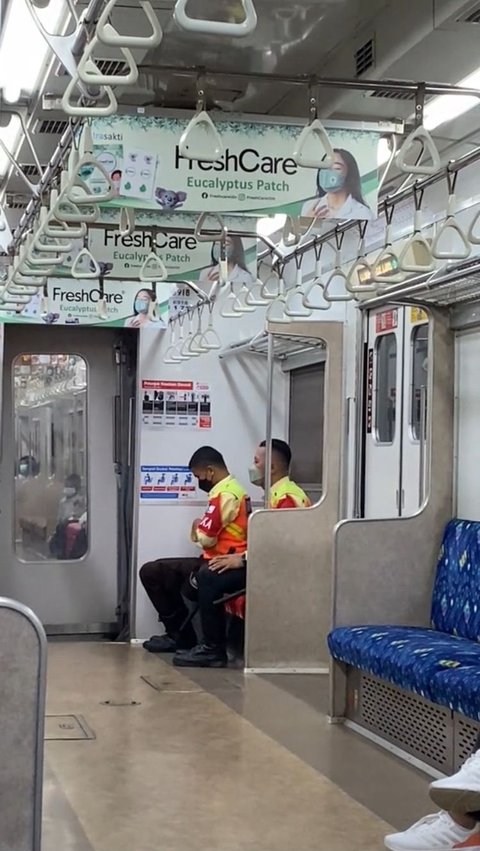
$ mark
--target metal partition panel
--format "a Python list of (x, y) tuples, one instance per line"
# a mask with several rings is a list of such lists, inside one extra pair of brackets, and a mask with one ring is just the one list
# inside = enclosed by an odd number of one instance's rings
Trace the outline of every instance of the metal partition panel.
[[(432, 312), (430, 350), (433, 366), (429, 379), (428, 434), (428, 468), (430, 472), (429, 492), (423, 508), (414, 517), (379, 520), (350, 520), (341, 522), (335, 530), (333, 608), (332, 620), (334, 626), (373, 624), (428, 625), (433, 581), (443, 530), (452, 515), (454, 420), (454, 340), (446, 314)], [(345, 679), (343, 666), (332, 665), (331, 714), (340, 718), (345, 712)]]
[(42, 625), (33, 612), (17, 602), (0, 597), (0, 655), (1, 665), (0, 688), (0, 718), (1, 740), (0, 777), (0, 851), (40, 851), (41, 837), (44, 732), (46, 677), (46, 638)]
[(246, 641), (245, 646), (246, 668), (258, 670), (319, 670), (327, 664), (328, 656), (325, 640), (331, 624), (332, 551), (333, 529), (339, 517), (341, 466), (343, 398), (343, 324), (332, 322), (305, 322), (283, 325), (270, 324), (269, 330), (275, 333), (322, 339), (327, 345), (325, 376), (324, 440), (323, 453), (323, 493), (321, 501), (311, 508), (299, 510), (261, 510), (252, 516), (249, 527)]

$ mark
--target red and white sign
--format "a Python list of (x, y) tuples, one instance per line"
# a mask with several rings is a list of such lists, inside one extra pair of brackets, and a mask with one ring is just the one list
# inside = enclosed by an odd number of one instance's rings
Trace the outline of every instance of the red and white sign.
[(385, 333), (393, 330), (398, 327), (398, 309), (392, 309), (390, 310), (376, 314), (376, 334)]
[(142, 421), (145, 426), (155, 428), (190, 428), (203, 430), (212, 428), (211, 398), (210, 385), (202, 382), (144, 379), (141, 384), (142, 396)]

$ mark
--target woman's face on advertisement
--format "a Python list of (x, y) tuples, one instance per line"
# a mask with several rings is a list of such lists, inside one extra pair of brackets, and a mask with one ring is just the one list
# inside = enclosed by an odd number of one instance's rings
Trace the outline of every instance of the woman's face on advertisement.
[(347, 175), (348, 169), (340, 153), (336, 152), (334, 154), (334, 161), (332, 165), (332, 169), (341, 173), (345, 178)]
[(135, 306), (137, 313), (142, 314), (147, 314), (150, 300), (149, 294), (144, 290), (138, 293), (135, 300)]

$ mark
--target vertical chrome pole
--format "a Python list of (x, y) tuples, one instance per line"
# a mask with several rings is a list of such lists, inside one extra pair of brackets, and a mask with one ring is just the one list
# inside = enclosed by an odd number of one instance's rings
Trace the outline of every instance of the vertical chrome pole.
[(419, 507), (421, 507), (425, 498), (425, 460), (426, 438), (427, 404), (427, 389), (425, 385), (421, 385), (420, 410), (420, 416), (419, 467)]
[(272, 453), (271, 448), (272, 432), (273, 400), (274, 359), (274, 335), (268, 331), (267, 361), (267, 391), (266, 422), (266, 431), (265, 438), (266, 442), (265, 463), (265, 482), (264, 505), (265, 509), (269, 507), (269, 501), (271, 485), (271, 467)]

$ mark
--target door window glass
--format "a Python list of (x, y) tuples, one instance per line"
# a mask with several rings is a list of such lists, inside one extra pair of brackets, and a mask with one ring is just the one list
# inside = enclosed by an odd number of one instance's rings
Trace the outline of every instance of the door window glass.
[(82, 357), (72, 354), (57, 354), (47, 355), (25, 354), (16, 358), (13, 364), (13, 403), (15, 430), (15, 483), (14, 526), (15, 550), (18, 558), (27, 562), (82, 559), (88, 548), (88, 490), (86, 453), (87, 439), (87, 365)]
[(397, 377), (397, 344), (396, 337), (394, 333), (382, 335), (377, 339), (376, 350), (376, 403), (375, 420), (376, 436), (378, 443), (388, 444), (393, 443), (395, 434)]
[(290, 380), (289, 442), (292, 452), (292, 477), (307, 493), (313, 504), (320, 500), (322, 493), (323, 457), (324, 445), (324, 401), (325, 363), (319, 363), (292, 370)]
[(412, 351), (412, 370), (411, 393), (410, 420), (413, 439), (419, 442), (420, 438), (422, 413), (422, 399), (423, 397), (426, 410), (426, 394), (428, 370), (428, 324), (423, 324), (412, 329), (411, 341)]

